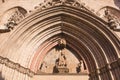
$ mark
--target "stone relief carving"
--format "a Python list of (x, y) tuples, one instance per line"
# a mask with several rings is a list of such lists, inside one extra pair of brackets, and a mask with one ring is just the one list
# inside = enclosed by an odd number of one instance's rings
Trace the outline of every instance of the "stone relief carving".
[(78, 63), (78, 64), (76, 68), (76, 72), (79, 73), (81, 72), (81, 66), (82, 62)]
[[(14, 26), (17, 26), (15, 25), (19, 24), (19, 22), (23, 19), (24, 19), (26, 13), (27, 13), (24, 9), (17, 7), (15, 8), (14, 8), (10, 10), (7, 11), (3, 16), (1, 21), (0, 32), (3, 31), (4, 33), (7, 29), (7, 31), (13, 30)], [(3, 29), (1, 27), (2, 25)]]
[(24, 67), (17, 63), (15, 63), (11, 61), (7, 58), (4, 58), (0, 56), (0, 64), (2, 64), (12, 69), (16, 70), (21, 73), (26, 74), (31, 77), (36, 73), (33, 72), (29, 69)]
[(120, 31), (120, 16), (119, 18), (120, 15), (119, 10), (116, 9), (112, 7), (108, 6), (102, 8), (96, 13), (99, 14), (99, 17), (106, 21), (108, 24), (108, 26), (111, 30), (116, 31)]
[(109, 29), (115, 30), (120, 29), (120, 22), (115, 15), (111, 14), (109, 10), (107, 8), (105, 11), (105, 18), (107, 18), (108, 24), (108, 26), (111, 28)]
[(44, 61), (43, 61), (40, 67), (40, 69), (42, 72), (46, 72), (47, 67), (48, 67), (46, 62)]
[[(55, 6), (64, 5), (71, 6), (84, 10), (90, 12), (94, 12), (92, 11), (86, 7), (85, 8), (85, 3), (81, 2), (81, 0), (44, 0), (44, 3), (40, 3), (39, 6), (35, 6), (35, 9), (37, 9), (41, 10)], [(30, 12), (31, 12), (31, 11), (30, 10)]]
[(69, 73), (69, 70), (67, 66), (67, 59), (64, 53), (62, 51), (60, 55), (58, 58), (57, 60), (56, 58), (55, 66), (53, 68), (53, 73)]

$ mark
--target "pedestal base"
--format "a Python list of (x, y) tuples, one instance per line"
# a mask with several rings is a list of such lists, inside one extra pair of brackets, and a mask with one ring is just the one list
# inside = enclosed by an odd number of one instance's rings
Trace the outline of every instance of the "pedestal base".
[(58, 73), (69, 73), (69, 69), (67, 68), (58, 68)]

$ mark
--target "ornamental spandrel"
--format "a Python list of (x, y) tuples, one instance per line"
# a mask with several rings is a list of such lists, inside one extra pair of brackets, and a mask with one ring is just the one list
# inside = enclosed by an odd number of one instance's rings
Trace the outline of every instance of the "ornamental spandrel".
[(22, 8), (18, 7), (11, 9), (4, 13), (4, 14), (1, 20), (0, 25), (0, 33), (4, 32), (8, 32), (12, 30), (13, 30), (14, 27), (19, 24), (19, 22), (23, 19), (24, 19), (25, 16), (27, 12)]

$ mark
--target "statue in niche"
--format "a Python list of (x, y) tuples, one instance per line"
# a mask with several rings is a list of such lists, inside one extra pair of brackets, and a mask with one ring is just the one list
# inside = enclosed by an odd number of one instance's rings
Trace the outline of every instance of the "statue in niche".
[(69, 69), (67, 67), (67, 60), (65, 54), (61, 52), (61, 53), (58, 59), (56, 59), (55, 65), (53, 69), (53, 73), (68, 73), (69, 71)]
[(55, 66), (53, 68), (53, 73), (59, 73), (58, 68), (58, 63), (56, 59)]
[(65, 54), (63, 53), (61, 53), (59, 58), (58, 59), (59, 63), (57, 64), (61, 67), (66, 67), (67, 66)]
[(66, 40), (63, 38), (62, 38), (58, 41), (58, 45), (56, 47), (56, 51), (59, 51), (60, 52), (60, 56), (56, 59), (54, 68), (53, 69), (53, 73), (68, 73), (69, 71), (69, 69), (67, 67), (67, 59), (64, 52), (63, 51), (65, 50), (66, 46)]

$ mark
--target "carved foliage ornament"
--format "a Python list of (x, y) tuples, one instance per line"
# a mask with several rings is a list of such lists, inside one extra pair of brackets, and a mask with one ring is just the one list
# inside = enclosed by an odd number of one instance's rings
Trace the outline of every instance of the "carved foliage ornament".
[(44, 3), (39, 4), (39, 6), (35, 6), (35, 9), (40, 9), (41, 10), (55, 6), (63, 5), (72, 6), (86, 11), (91, 12), (93, 11), (91, 11), (85, 7), (85, 3), (83, 3), (79, 0), (44, 0)]

